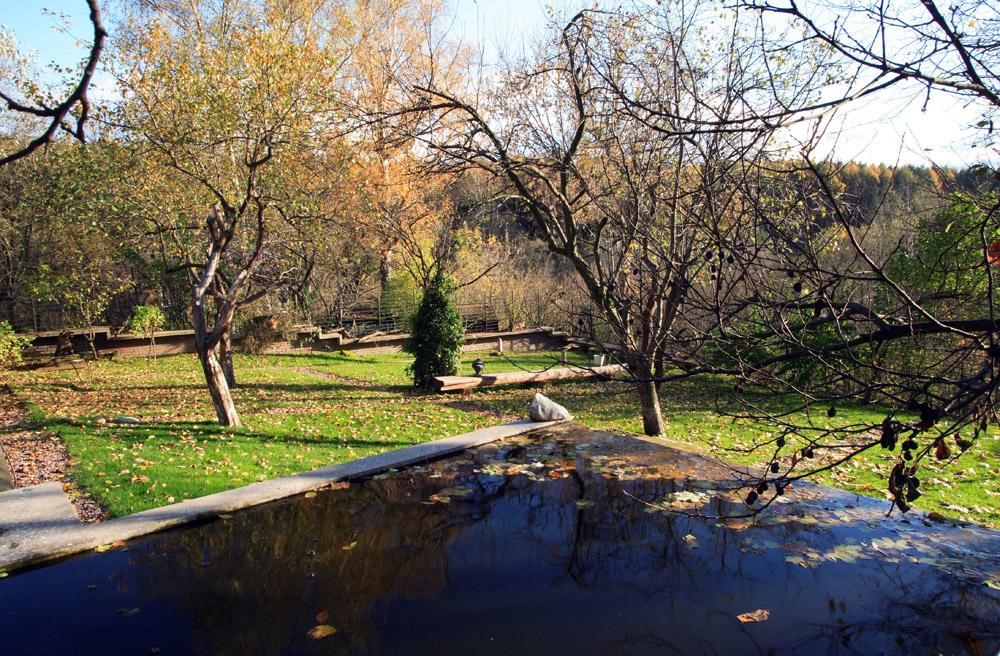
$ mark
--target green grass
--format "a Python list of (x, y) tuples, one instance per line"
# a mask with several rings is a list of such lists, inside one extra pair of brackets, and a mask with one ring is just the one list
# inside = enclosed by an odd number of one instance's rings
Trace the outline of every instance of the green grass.
[(136, 426), (63, 426), (59, 431), (73, 457), (76, 480), (115, 515), (119, 516), (256, 482), (314, 469), (482, 427), (490, 423), (483, 418), (432, 404), (401, 404), (361, 406), (311, 414), (267, 415), (254, 417), (240, 430), (223, 430), (211, 422), (153, 422)]
[[(413, 357), (405, 353), (381, 355), (359, 355), (343, 352), (335, 352), (330, 354), (310, 355), (282, 355), (264, 356), (264, 360), (271, 366), (282, 367), (288, 366), (305, 367), (358, 381), (384, 386), (410, 387), (413, 379), (407, 368)], [(485, 363), (485, 374), (525, 370), (537, 371), (549, 368), (567, 366), (562, 363), (562, 353), (530, 352), (501, 355), (488, 352), (463, 354), (460, 360), (458, 375), (473, 375), (472, 361), (480, 357)], [(568, 365), (586, 365), (592, 363), (592, 358), (577, 352), (569, 352), (566, 357)]]
[[(485, 418), (440, 405), (441, 400), (455, 400), (476, 407), (524, 417), (536, 388), (481, 388), (459, 397), (430, 395), (410, 387), (407, 354), (370, 356), (338, 353), (236, 357), (238, 383), (233, 395), (245, 426), (239, 430), (224, 430), (215, 425), (214, 414), (196, 358), (187, 355), (161, 358), (153, 369), (141, 358), (95, 364), (90, 375), (67, 372), (16, 373), (11, 386), (35, 410), (34, 417), (44, 426), (62, 436), (71, 452), (76, 480), (117, 516), (197, 496), (476, 429), (490, 424)], [(773, 426), (733, 417), (742, 407), (725, 379), (700, 379), (664, 385), (660, 398), (668, 438), (703, 447), (708, 453), (734, 463), (762, 466), (775, 454)], [(921, 465), (922, 493), (916, 507), (993, 526), (1000, 525), (995, 498), (1000, 496), (1000, 438), (990, 433), (974, 449), (946, 464), (925, 459)], [(631, 386), (578, 380), (557, 382), (541, 391), (569, 409), (581, 423), (603, 429), (641, 434), (642, 420)], [(886, 480), (896, 455), (880, 451), (867, 453), (816, 480), (866, 495), (885, 499)], [(486, 361), (486, 373), (561, 366), (561, 354), (521, 353), (504, 356), (472, 352), (463, 356), (460, 373), (471, 374), (471, 361), (479, 356)], [(810, 416), (818, 431), (830, 426), (880, 422), (887, 412), (875, 407), (841, 405), (836, 417)], [(144, 423), (135, 428), (92, 424), (90, 420), (101, 413), (112, 419), (121, 415), (140, 416)], [(778, 454), (783, 470), (802, 443), (790, 440)], [(743, 396), (774, 411), (788, 406), (778, 399)], [(590, 357), (570, 352), (570, 363), (587, 364)]]
[[(332, 380), (276, 366), (260, 359), (237, 358), (236, 369), (240, 385), (233, 392), (244, 426), (236, 431), (217, 426), (198, 363), (192, 355), (161, 358), (154, 369), (141, 360), (99, 363), (93, 369), (93, 387), (88, 376), (82, 378), (73, 372), (35, 372), (19, 374), (12, 383), (17, 393), (33, 410), (33, 420), (63, 438), (70, 452), (76, 481), (115, 517), (272, 478), (279, 477), (488, 426), (490, 420), (433, 403), (421, 402), (407, 390), (391, 392)], [(91, 422), (97, 415), (142, 417), (139, 426), (102, 425)], [(284, 367), (309, 366), (295, 359), (288, 359)]]

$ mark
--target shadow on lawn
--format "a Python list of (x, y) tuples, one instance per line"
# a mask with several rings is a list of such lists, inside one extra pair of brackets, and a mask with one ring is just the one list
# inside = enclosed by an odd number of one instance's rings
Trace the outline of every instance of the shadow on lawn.
[(299, 433), (296, 426), (277, 423), (264, 429), (260, 427), (233, 429), (220, 427), (215, 421), (189, 421), (147, 422), (136, 425), (108, 425), (96, 433), (88, 427), (57, 420), (41, 424), (43, 428), (56, 428), (64, 435), (70, 431), (82, 436), (99, 437), (119, 441), (125, 446), (131, 448), (145, 443), (152, 437), (158, 440), (173, 443), (180, 447), (206, 443), (216, 444), (240, 441), (260, 443), (279, 443), (318, 446), (326, 445), (338, 448), (384, 447), (395, 445), (399, 447), (413, 445), (421, 440), (414, 438), (409, 440), (405, 435), (361, 438), (347, 436), (352, 430), (356, 432), (361, 429), (363, 422), (353, 421), (321, 427), (319, 434)]
[[(338, 352), (325, 352), (319, 351), (306, 354), (297, 353), (277, 354), (267, 354), (259, 357), (270, 363), (280, 363), (284, 360), (298, 364), (313, 359), (317, 365), (343, 364), (386, 364), (386, 355), (370, 355), (372, 356), (342, 354)], [(404, 365), (409, 358), (400, 355), (399, 360), (389, 360), (389, 362), (398, 362)]]
[(319, 383), (281, 383), (277, 382), (257, 383), (245, 383), (239, 384), (232, 390), (242, 393), (251, 393), (255, 391), (279, 392), (291, 394), (335, 394), (341, 392), (354, 392), (365, 390), (372, 392), (380, 391), (362, 384), (352, 384), (336, 381)]

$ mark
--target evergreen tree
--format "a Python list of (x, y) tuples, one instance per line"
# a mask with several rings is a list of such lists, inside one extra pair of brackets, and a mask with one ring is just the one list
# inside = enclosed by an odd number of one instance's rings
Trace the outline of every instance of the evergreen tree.
[(414, 355), (415, 359), (408, 369), (412, 373), (415, 386), (429, 387), (431, 379), (436, 376), (457, 374), (460, 350), (464, 340), (464, 332), (462, 318), (457, 309), (452, 294), (454, 286), (451, 280), (438, 273), (429, 283), (423, 294), (420, 304), (412, 320), (411, 336), (405, 347), (406, 352)]

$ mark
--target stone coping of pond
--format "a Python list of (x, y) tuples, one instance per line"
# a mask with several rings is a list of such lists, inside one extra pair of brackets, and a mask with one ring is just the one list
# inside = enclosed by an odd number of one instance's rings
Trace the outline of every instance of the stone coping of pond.
[(0, 493), (14, 489), (13, 480), (2, 445), (0, 445)]
[[(332, 483), (376, 474), (387, 470), (427, 461), (464, 450), (560, 423), (556, 421), (542, 422), (521, 420), (451, 437), (415, 445), (307, 472), (262, 482), (129, 515), (97, 524), (84, 524), (72, 521), (65, 512), (54, 512), (52, 508), (61, 509), (66, 497), (54, 482), (0, 493), (0, 571), (11, 571), (205, 519), (229, 512), (311, 491)], [(19, 507), (17, 514), (4, 510)]]

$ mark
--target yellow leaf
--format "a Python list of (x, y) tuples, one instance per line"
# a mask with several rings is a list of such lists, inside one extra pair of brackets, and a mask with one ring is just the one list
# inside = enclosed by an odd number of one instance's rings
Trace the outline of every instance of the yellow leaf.
[(95, 547), (95, 551), (100, 552), (104, 552), (109, 550), (115, 547), (119, 547), (124, 545), (124, 541), (117, 541), (110, 544), (105, 545), (101, 545), (97, 547)]
[(351, 543), (342, 547), (342, 550), (348, 551), (353, 549), (357, 545), (357, 541), (355, 541)]
[(321, 624), (309, 631), (308, 635), (314, 639), (322, 639), (337, 632), (337, 629), (329, 625)]

